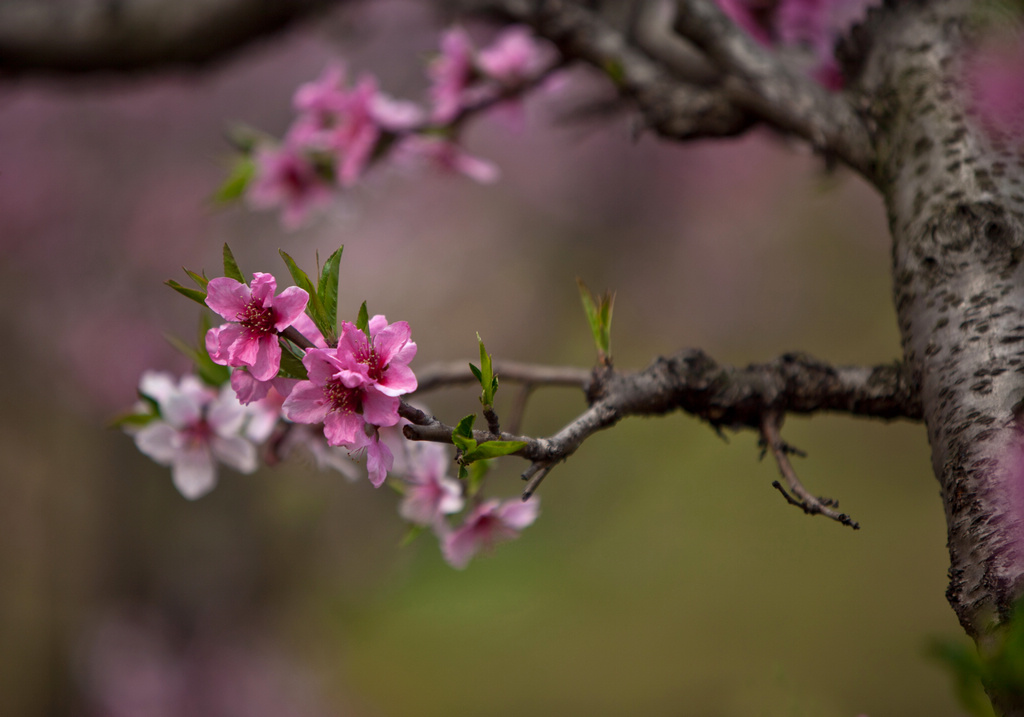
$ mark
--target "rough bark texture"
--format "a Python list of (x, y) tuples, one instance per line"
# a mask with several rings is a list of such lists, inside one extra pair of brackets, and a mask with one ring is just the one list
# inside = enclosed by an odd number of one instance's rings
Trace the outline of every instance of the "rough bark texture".
[[(950, 560), (948, 598), (966, 631), (985, 648), (986, 637), (1024, 591), (1022, 535), (1024, 456), (1020, 415), (1024, 388), (1024, 268), (1020, 262), (1024, 248), (1024, 155), (982, 131), (966, 110), (961, 74), (965, 52), (971, 40), (968, 0), (909, 2), (875, 15), (860, 35), (870, 41), (857, 88), (871, 99), (869, 112), (876, 126), (877, 182), (887, 203), (893, 240), (894, 291), (906, 362), (920, 388), (935, 474), (940, 481), (947, 519)], [(1024, 714), (1024, 704), (1002, 704), (1005, 714)]]

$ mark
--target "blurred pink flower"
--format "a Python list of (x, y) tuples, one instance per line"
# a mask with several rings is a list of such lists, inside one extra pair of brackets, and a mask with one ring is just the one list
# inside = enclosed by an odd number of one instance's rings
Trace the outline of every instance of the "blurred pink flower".
[(302, 131), (289, 134), (280, 146), (262, 146), (255, 150), (255, 175), (246, 192), (248, 203), (259, 210), (281, 206), (283, 210), (281, 221), (286, 229), (296, 229), (303, 223), (309, 211), (328, 202), (332, 195), (332, 186), (317, 168), (305, 146), (308, 136), (304, 138)]
[(447, 562), (457, 569), (464, 569), (474, 555), (482, 550), (489, 551), (498, 543), (518, 538), (520, 531), (534, 522), (538, 514), (539, 502), (534, 498), (526, 502), (515, 499), (502, 502), (495, 499), (489, 500), (475, 507), (468, 516), (461, 527), (442, 536), (442, 551)]
[(404, 449), (404, 478), (407, 484), (405, 494), (399, 508), (400, 515), (406, 520), (415, 524), (441, 530), (444, 515), (460, 512), (464, 505), (461, 484), (447, 474), (452, 462), (447, 448), (439, 443), (409, 441), (402, 438)]
[(321, 75), (316, 80), (300, 85), (293, 97), (293, 106), (300, 114), (301, 124), (321, 129), (333, 126), (338, 115), (344, 111), (346, 98), (345, 88), (347, 74), (344, 64), (333, 61), (328, 63)]
[(388, 446), (381, 440), (375, 430), (369, 433), (365, 430), (356, 434), (352, 453), (357, 456), (365, 453), (366, 459), (366, 465), (369, 481), (378, 489), (385, 481), (388, 473), (392, 470), (394, 461), (393, 455)]
[(414, 135), (405, 139), (395, 150), (395, 162), (406, 167), (415, 168), (423, 164), (429, 164), (443, 171), (461, 174), (470, 178), (481, 184), (490, 184), (496, 182), (500, 176), (500, 171), (496, 165), (488, 161), (468, 154), (455, 142), (437, 137)]
[(255, 446), (242, 435), (251, 414), (237, 401), (231, 388), (226, 385), (219, 393), (194, 376), (185, 375), (177, 384), (169, 374), (146, 371), (140, 380), (139, 393), (157, 402), (160, 417), (138, 429), (129, 429), (139, 450), (159, 464), (172, 467), (172, 481), (183, 496), (191, 500), (201, 497), (215, 486), (217, 474), (215, 462), (219, 461), (244, 473), (252, 473), (257, 467)]
[(462, 27), (454, 27), (444, 32), (441, 42), (441, 53), (429, 66), (428, 73), (432, 82), (430, 92), (433, 103), (432, 119), (439, 123), (447, 123), (454, 119), (463, 108), (466, 91), (475, 75), (474, 60), (474, 50), (471, 39)]
[(274, 275), (256, 272), (250, 287), (229, 277), (219, 277), (210, 281), (207, 287), (207, 305), (230, 323), (208, 330), (206, 337), (206, 347), (212, 359), (218, 364), (236, 367), (246, 367), (257, 381), (266, 381), (276, 376), (280, 368), (281, 350), (277, 333), (289, 327), (303, 315), (310, 296), (300, 287), (289, 287), (275, 297), (276, 281)]
[(491, 45), (480, 51), (477, 61), (478, 67), (488, 77), (508, 86), (515, 86), (537, 77), (554, 61), (553, 49), (539, 41), (529, 28), (524, 26), (513, 26), (500, 33)]

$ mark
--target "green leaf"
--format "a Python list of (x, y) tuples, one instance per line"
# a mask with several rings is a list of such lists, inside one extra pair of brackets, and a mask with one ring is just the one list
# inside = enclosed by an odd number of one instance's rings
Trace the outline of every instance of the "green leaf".
[(425, 530), (425, 526), (411, 525), (409, 529), (403, 538), (400, 543), (400, 547), (405, 547), (410, 544)]
[(470, 363), (470, 369), (481, 385), (482, 389), (480, 400), (485, 408), (491, 408), (493, 405), (494, 395), (498, 386), (498, 382), (497, 378), (493, 373), (493, 369), (491, 356), (487, 353), (483, 342), (478, 333), (477, 333), (480, 355), (480, 367), (478, 368)]
[(280, 364), (281, 373), (288, 378), (296, 378), (302, 380), (308, 380), (308, 374), (305, 366), (302, 362), (301, 358), (294, 353), (289, 344), (281, 340), (282, 348)]
[(482, 486), (484, 478), (489, 471), (492, 462), (488, 460), (480, 460), (473, 463), (466, 468), (467, 493), (468, 497), (472, 497), (476, 495)]
[[(218, 388), (230, 380), (231, 368), (213, 362), (204, 348), (196, 348), (179, 338), (172, 335), (165, 335), (166, 340), (175, 348), (190, 359), (195, 365), (197, 373), (202, 381), (208, 385)], [(205, 335), (205, 331), (201, 331), (201, 335)]]
[(610, 332), (615, 294), (609, 291), (604, 292), (600, 297), (596, 297), (585, 284), (582, 279), (577, 278), (582, 303), (588, 319), (597, 350), (599, 361), (606, 364), (610, 362), (611, 357), (610, 346)]
[(278, 250), (286, 265), (296, 285), (306, 291), (309, 296), (309, 302), (306, 309), (314, 323), (323, 335), (330, 343), (335, 335), (335, 330), (330, 319), (321, 303), (315, 287), (308, 276), (285, 251)]
[(168, 280), (164, 283), (184, 296), (206, 307), (206, 291), (199, 290), (186, 287), (173, 280)]
[(142, 427), (150, 423), (158, 418), (157, 414), (141, 414), (134, 413), (130, 414), (126, 414), (116, 417), (107, 424), (109, 428)]
[(251, 154), (257, 147), (276, 144), (277, 140), (272, 136), (260, 130), (244, 124), (237, 123), (227, 128), (226, 133), (227, 141), (240, 152), (247, 155)]
[(204, 275), (197, 274), (197, 273), (187, 269), (184, 269), (185, 273), (199, 286), (205, 291), (206, 290), (210, 280)]
[(223, 246), (223, 256), (224, 276), (235, 280), (241, 283), (246, 283), (245, 279), (237, 264), (237, 263), (226, 241)]
[(368, 324), (369, 320), (367, 306), (366, 302), (364, 301), (361, 306), (357, 317), (356, 326), (359, 330), (363, 331), (369, 340), (370, 334), (369, 326)]
[(945, 665), (952, 675), (954, 683), (954, 690), (962, 707), (975, 717), (994, 717), (994, 713), (985, 692), (982, 680), (986, 677), (987, 672), (986, 667), (973, 647), (946, 640), (932, 642), (929, 648), (929, 655)]
[(215, 204), (226, 204), (236, 201), (241, 198), (255, 175), (255, 163), (251, 156), (244, 155), (237, 158), (230, 170), (228, 177), (213, 195), (212, 200)]
[(344, 247), (342, 246), (328, 257), (320, 273), (317, 293), (321, 304), (333, 328), (332, 336), (337, 336), (337, 304), (340, 276), (340, 261)]
[(514, 453), (529, 445), (525, 442), (521, 441), (486, 441), (486, 442), (478, 444), (476, 448), (465, 454), (462, 458), (467, 462), (471, 462), (504, 456)]
[(475, 414), (470, 414), (462, 419), (455, 427), (452, 438), (455, 445), (465, 454), (470, 452), (477, 447), (477, 443), (473, 436), (473, 425), (476, 417)]

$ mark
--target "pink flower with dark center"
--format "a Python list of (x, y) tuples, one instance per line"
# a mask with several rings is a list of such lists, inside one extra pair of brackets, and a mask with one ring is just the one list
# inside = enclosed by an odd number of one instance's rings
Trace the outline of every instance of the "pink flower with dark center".
[(311, 210), (326, 203), (332, 197), (332, 186), (319, 170), (305, 145), (309, 138), (298, 131), (289, 134), (281, 146), (262, 146), (255, 151), (255, 175), (247, 190), (246, 198), (253, 207), (261, 209), (283, 206), (282, 223), (287, 229), (297, 229)]
[(282, 406), (285, 417), (295, 422), (313, 424), (323, 422), (325, 435), (330, 446), (356, 446), (366, 423), (376, 426), (389, 426), (397, 424), (399, 398), (383, 394), (367, 376), (366, 367), (354, 362), (349, 352), (340, 346), (335, 349), (310, 349), (303, 360), (310, 380), (298, 382)]
[[(284, 397), (288, 396), (294, 386), (298, 383), (298, 379), (274, 376), (267, 381), (259, 381), (246, 369), (237, 369), (231, 373), (230, 383), (240, 402), (245, 405), (264, 399), (272, 389)], [(316, 346), (322, 348), (328, 347), (326, 341), (310, 317), (304, 313), (300, 313), (291, 326)], [(207, 351), (212, 354), (216, 349), (220, 329), (212, 329), (206, 336)]]
[(473, 509), (461, 527), (443, 536), (442, 541), (442, 551), (447, 562), (457, 569), (465, 568), (474, 555), (481, 551), (490, 551), (498, 543), (517, 538), (521, 530), (534, 522), (538, 514), (539, 502), (535, 497), (525, 503), (515, 499), (502, 502), (495, 499), (484, 502)]
[(540, 75), (555, 60), (551, 48), (541, 44), (529, 28), (522, 26), (514, 26), (501, 32), (490, 46), (480, 51), (477, 62), (480, 69), (486, 76), (508, 86), (516, 86), (533, 79)]
[(430, 95), (433, 101), (433, 109), (431, 117), (435, 122), (446, 124), (452, 121), (463, 108), (467, 89), (475, 76), (473, 43), (464, 29), (456, 27), (444, 32), (441, 43), (441, 54), (433, 61), (428, 69), (428, 73), (432, 81)]
[(309, 298), (307, 293), (299, 287), (289, 287), (275, 297), (276, 279), (270, 274), (256, 273), (250, 287), (228, 277), (214, 278), (207, 286), (207, 305), (230, 323), (211, 329), (206, 336), (206, 347), (212, 359), (218, 364), (236, 367), (246, 367), (257, 381), (266, 381), (276, 376), (280, 367), (281, 348), (278, 342), (278, 333), (289, 327), (303, 314)]
[(160, 418), (132, 432), (138, 449), (158, 463), (171, 467), (173, 482), (183, 496), (191, 500), (202, 496), (214, 487), (217, 477), (216, 462), (220, 461), (244, 473), (252, 473), (257, 467), (255, 446), (242, 435), (252, 415), (237, 402), (230, 388), (225, 386), (220, 393), (205, 385), (196, 376), (184, 376), (177, 384), (169, 374), (146, 372), (141, 378), (139, 392), (155, 401), (159, 407)]
[(361, 379), (384, 395), (396, 397), (416, 390), (417, 382), (414, 374), (408, 364), (416, 356), (417, 346), (411, 339), (411, 330), (407, 322), (401, 321), (389, 324), (384, 315), (376, 315), (368, 321), (369, 336), (352, 323), (343, 322), (337, 349), (338, 355), (346, 354), (351, 365), (346, 370), (365, 378)]

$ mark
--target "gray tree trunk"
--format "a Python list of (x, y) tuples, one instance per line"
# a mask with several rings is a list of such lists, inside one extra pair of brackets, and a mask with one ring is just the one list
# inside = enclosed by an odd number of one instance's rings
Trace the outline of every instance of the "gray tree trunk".
[[(864, 28), (863, 68), (855, 89), (869, 99), (868, 113), (875, 124), (876, 182), (886, 201), (893, 241), (894, 294), (905, 358), (920, 391), (936, 477), (940, 482), (947, 520), (950, 560), (948, 598), (962, 625), (984, 653), (1024, 588), (1024, 423), (1024, 264), (1024, 147), (984, 133), (966, 111), (961, 75), (965, 44), (970, 41), (970, 1), (948, 0), (937, 2), (909, 2)], [(1024, 715), (1021, 696), (991, 695), (1005, 715)]]

